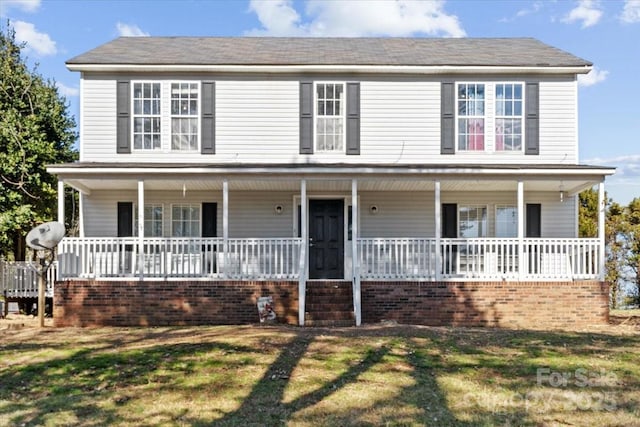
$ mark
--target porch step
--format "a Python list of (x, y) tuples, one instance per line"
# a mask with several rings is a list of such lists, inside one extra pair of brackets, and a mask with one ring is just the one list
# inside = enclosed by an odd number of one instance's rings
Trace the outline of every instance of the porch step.
[(305, 325), (317, 327), (339, 327), (354, 326), (355, 322), (353, 307), (352, 283), (349, 281), (311, 281), (307, 283), (306, 300)]

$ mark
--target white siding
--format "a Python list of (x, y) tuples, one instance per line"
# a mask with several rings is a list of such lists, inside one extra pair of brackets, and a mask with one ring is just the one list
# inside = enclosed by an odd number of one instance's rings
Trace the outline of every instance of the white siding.
[[(530, 163), (577, 163), (576, 106), (576, 83), (574, 77), (558, 78), (544, 77), (540, 82), (540, 156), (526, 156), (522, 153), (493, 152), (493, 141), (486, 140), (486, 152), (440, 156), (440, 80), (429, 77), (365, 76), (358, 79), (361, 83), (361, 155), (328, 154), (298, 155), (299, 119), (299, 77), (266, 76), (244, 77), (201, 75), (121, 76), (94, 74), (85, 74), (82, 86), (82, 112), (81, 157), (83, 161), (147, 162), (286, 163), (408, 163), (462, 164), (466, 163), (499, 164)], [(216, 80), (216, 155), (202, 155), (198, 152), (171, 152), (170, 147), (168, 111), (163, 114), (163, 149), (153, 152), (135, 152), (131, 154), (116, 154), (116, 81), (120, 78), (163, 81), (163, 94), (168, 95), (169, 81)], [(503, 79), (463, 79), (477, 82), (524, 81), (523, 76)], [(487, 112), (493, 111), (493, 92), (488, 90)], [(354, 80), (352, 76), (337, 76), (338, 81)], [(493, 125), (492, 119), (485, 124), (490, 130)]]
[[(361, 192), (360, 196), (360, 237), (431, 237), (435, 236), (434, 203), (434, 192)], [(294, 209), (294, 197), (300, 193), (290, 192), (229, 192), (229, 236), (238, 238), (253, 237), (292, 237), (297, 216)], [(83, 198), (85, 237), (115, 237), (117, 233), (117, 202), (137, 202), (137, 193), (133, 191), (97, 191)], [(542, 203), (542, 237), (576, 237), (577, 228), (575, 215), (576, 197), (566, 197), (561, 203), (557, 192), (549, 193), (525, 193), (525, 203)], [(222, 194), (218, 192), (187, 192), (183, 198), (182, 192), (170, 192), (148, 191), (145, 195), (145, 204), (164, 204), (164, 235), (171, 236), (171, 204), (200, 204), (204, 202), (218, 202), (217, 227), (218, 236), (222, 236)], [(517, 205), (516, 192), (443, 192), (441, 202), (487, 207), (489, 236), (495, 235), (495, 205)], [(280, 215), (275, 212), (275, 205), (281, 205), (284, 209)], [(374, 216), (369, 209), (374, 204), (379, 211)], [(346, 195), (334, 195), (338, 198), (348, 197)]]

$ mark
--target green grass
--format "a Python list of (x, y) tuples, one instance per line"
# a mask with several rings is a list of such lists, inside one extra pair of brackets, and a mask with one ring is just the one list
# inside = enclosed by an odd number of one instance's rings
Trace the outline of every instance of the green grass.
[(91, 426), (114, 425), (219, 425), (223, 426), (272, 425), (314, 426), (393, 425), (634, 425), (640, 418), (640, 335), (634, 327), (612, 327), (580, 332), (377, 326), (336, 330), (246, 326), (238, 327), (51, 329), (24, 328), (3, 330), (0, 346), (0, 425)]

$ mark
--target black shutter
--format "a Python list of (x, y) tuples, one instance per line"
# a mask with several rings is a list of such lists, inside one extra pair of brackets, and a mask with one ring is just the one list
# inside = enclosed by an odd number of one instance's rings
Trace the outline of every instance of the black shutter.
[(525, 105), (525, 114), (526, 118), (525, 133), (525, 155), (539, 155), (539, 82), (526, 82)]
[(530, 238), (537, 238), (541, 237), (541, 204), (526, 204), (526, 231), (525, 237)]
[(441, 237), (446, 238), (457, 238), (457, 204), (453, 204), (443, 203), (442, 206), (442, 218), (441, 216), (442, 232)]
[(133, 202), (117, 202), (117, 237), (129, 237), (133, 236)]
[(441, 87), (441, 154), (455, 154), (455, 82), (442, 82)]
[(346, 150), (346, 155), (360, 155), (360, 83), (355, 82), (347, 83), (347, 119)]
[(301, 231), (302, 224), (301, 221), (301, 205), (298, 205), (297, 208), (297, 220), (298, 228), (297, 226), (298, 233), (297, 237), (299, 238), (302, 236)]
[(201, 140), (201, 154), (215, 154), (215, 82), (209, 81), (202, 81), (202, 100), (201, 123), (201, 129), (202, 133)]
[(300, 131), (299, 154), (313, 154), (313, 98), (313, 82), (300, 82)]
[(117, 153), (131, 153), (130, 111), (131, 102), (130, 101), (130, 81), (117, 81), (117, 131), (116, 133), (117, 141), (116, 145)]
[(202, 204), (202, 237), (217, 237), (217, 203), (212, 203), (206, 202)]

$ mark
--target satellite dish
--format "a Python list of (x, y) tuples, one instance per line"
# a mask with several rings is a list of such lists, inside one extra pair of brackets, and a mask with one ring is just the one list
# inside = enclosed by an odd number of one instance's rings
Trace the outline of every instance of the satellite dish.
[(65, 235), (66, 232), (63, 224), (56, 222), (47, 222), (36, 227), (29, 232), (26, 237), (26, 242), (29, 247), (36, 250), (49, 249), (55, 248)]

